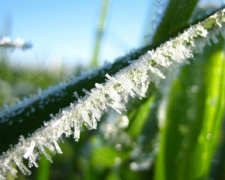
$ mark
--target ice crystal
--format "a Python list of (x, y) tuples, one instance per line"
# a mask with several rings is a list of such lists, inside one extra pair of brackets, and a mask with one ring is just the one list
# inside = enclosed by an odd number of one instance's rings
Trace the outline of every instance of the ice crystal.
[[(95, 88), (91, 89), (90, 92), (84, 91), (86, 94), (82, 99), (75, 93), (77, 97), (77, 102), (73, 103), (68, 107), (62, 110), (55, 116), (51, 115), (51, 121), (44, 123), (44, 126), (25, 139), (21, 136), (19, 140), (19, 143), (0, 156), (0, 179), (4, 179), (7, 171), (9, 171), (16, 176), (16, 171), (13, 167), (14, 162), (22, 172), (28, 176), (31, 172), (23, 163), (23, 158), (28, 159), (28, 166), (29, 168), (33, 166), (38, 167), (37, 161), (40, 157), (40, 154), (44, 154), (48, 160), (52, 162), (51, 156), (47, 153), (46, 149), (49, 149), (52, 154), (58, 153), (62, 153), (60, 148), (58, 142), (64, 133), (67, 137), (73, 135), (76, 141), (80, 139), (80, 131), (84, 123), (89, 129), (97, 129), (97, 121), (99, 121), (103, 113), (110, 107), (119, 113), (121, 113), (126, 110), (126, 105), (129, 97), (137, 97), (141, 98), (145, 96), (149, 83), (153, 83), (160, 84), (161, 80), (162, 79), (166, 78), (166, 72), (181, 64), (185, 63), (188, 58), (193, 57), (194, 53), (201, 52), (204, 47), (207, 43), (212, 41), (217, 42), (216, 34), (220, 33), (224, 34), (224, 18), (225, 8), (197, 25), (192, 26), (183, 33), (163, 44), (154, 51), (150, 51), (140, 57), (137, 61), (133, 61), (130, 65), (123, 69), (122, 69), (113, 76), (106, 75), (107, 81), (103, 84), (95, 84)], [(43, 92), (40, 90), (36, 98), (44, 98), (49, 95), (49, 92)], [(63, 83), (54, 89), (53, 90), (56, 94), (67, 85)], [(32, 100), (24, 100), (24, 103), (30, 104)], [(30, 111), (36, 111), (32, 107)], [(39, 106), (43, 106), (41, 102)], [(22, 106), (19, 110), (23, 110)]]

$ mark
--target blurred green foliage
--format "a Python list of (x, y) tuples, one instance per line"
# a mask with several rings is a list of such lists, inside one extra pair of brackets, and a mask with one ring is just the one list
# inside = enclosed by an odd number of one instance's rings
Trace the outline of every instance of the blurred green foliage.
[(0, 94), (0, 105), (4, 104), (11, 105), (23, 98), (28, 96), (29, 94), (33, 94), (37, 93), (38, 88), (46, 89), (49, 85), (53, 85), (59, 83), (57, 82), (62, 81), (62, 80), (65, 75), (69, 75), (62, 69), (61, 71), (57, 72), (51, 71), (47, 71), (43, 69), (32, 67), (33, 68), (25, 67), (18, 67), (9, 65), (9, 59), (8, 54), (9, 52), (5, 49), (0, 49), (0, 87), (1, 85)]

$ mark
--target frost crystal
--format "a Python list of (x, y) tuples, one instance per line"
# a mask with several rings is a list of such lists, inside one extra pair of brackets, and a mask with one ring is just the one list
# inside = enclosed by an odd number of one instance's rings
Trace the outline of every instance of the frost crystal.
[[(23, 164), (23, 158), (28, 159), (28, 164), (29, 168), (33, 166), (38, 167), (36, 161), (40, 158), (40, 154), (43, 154), (52, 162), (51, 156), (47, 153), (46, 149), (49, 149), (53, 154), (62, 152), (58, 144), (59, 140), (64, 133), (67, 137), (73, 135), (76, 141), (78, 141), (80, 137), (80, 131), (84, 123), (89, 129), (97, 129), (97, 121), (99, 121), (103, 113), (109, 106), (119, 113), (121, 113), (126, 110), (125, 105), (128, 101), (129, 96), (142, 98), (144, 97), (150, 82), (153, 83), (159, 84), (162, 79), (166, 78), (167, 71), (172, 70), (180, 64), (188, 62), (186, 59), (193, 57), (194, 53), (202, 52), (204, 46), (212, 41), (217, 42), (217, 34), (221, 33), (224, 35), (225, 30), (224, 25), (225, 20), (224, 16), (225, 10), (223, 9), (201, 23), (192, 26), (183, 33), (158, 47), (155, 51), (150, 51), (140, 57), (137, 61), (133, 61), (130, 65), (123, 69), (122, 69), (113, 76), (106, 75), (107, 81), (103, 84), (95, 84), (96, 87), (89, 91), (83, 90), (86, 94), (82, 99), (75, 93), (74, 93), (78, 100), (76, 103), (71, 103), (71, 105), (63, 110), (55, 116), (51, 115), (52, 120), (48, 122), (44, 123), (44, 127), (40, 128), (26, 139), (21, 136), (19, 143), (0, 156), (0, 179), (4, 179), (6, 176), (6, 172), (9, 171), (15, 176), (17, 171), (13, 167), (14, 162), (23, 173), (28, 175), (32, 172)], [(43, 93), (40, 89), (38, 97), (48, 96), (49, 91)], [(61, 89), (58, 87), (52, 90), (56, 92)], [(61, 88), (65, 88), (66, 84), (60, 84)], [(24, 103), (30, 103), (30, 100), (24, 100)], [(36, 110), (31, 107), (31, 112)], [(23, 107), (19, 110), (23, 111)]]

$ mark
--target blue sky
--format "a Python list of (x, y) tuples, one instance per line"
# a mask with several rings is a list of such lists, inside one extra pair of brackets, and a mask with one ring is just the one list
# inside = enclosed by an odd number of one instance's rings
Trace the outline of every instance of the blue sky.
[[(0, 14), (0, 33), (4, 33), (9, 26), (10, 31), (8, 31), (10, 37), (15, 38), (19, 37), (27, 41), (32, 42), (33, 48), (26, 51), (16, 50), (11, 53), (10, 54), (14, 62), (26, 65), (27, 64), (31, 64), (41, 66), (46, 66), (59, 63), (70, 64), (80, 63), (87, 64), (91, 58), (94, 40), (95, 30), (97, 26), (101, 5), (101, 0), (66, 0), (62, 1), (50, 0), (40, 0), (36, 1), (24, 0), (18, 1), (1, 1), (0, 4), (1, 9)], [(143, 29), (146, 23), (146, 18), (152, 5), (150, 0), (111, 0), (107, 18), (106, 30), (100, 56), (101, 62), (107, 61), (111, 61), (117, 57), (126, 54), (131, 50), (140, 46)], [(6, 22), (12, 22), (8, 26)]]

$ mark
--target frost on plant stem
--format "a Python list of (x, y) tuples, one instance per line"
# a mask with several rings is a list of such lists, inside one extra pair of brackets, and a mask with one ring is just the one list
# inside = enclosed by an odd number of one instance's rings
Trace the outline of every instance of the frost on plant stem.
[(71, 103), (69, 107), (63, 109), (55, 116), (51, 115), (51, 121), (44, 123), (44, 126), (38, 129), (26, 139), (22, 136), (20, 136), (19, 143), (0, 156), (0, 179), (5, 179), (7, 170), (16, 176), (17, 170), (13, 166), (14, 163), (24, 174), (28, 175), (32, 172), (23, 164), (23, 158), (28, 160), (28, 167), (38, 167), (37, 161), (40, 157), (40, 154), (43, 154), (52, 162), (51, 156), (47, 153), (46, 148), (48, 148), (53, 154), (57, 153), (61, 154), (62, 152), (58, 144), (59, 141), (64, 133), (67, 137), (73, 134), (75, 141), (78, 141), (80, 136), (80, 131), (84, 123), (89, 129), (97, 129), (97, 121), (99, 121), (103, 113), (110, 107), (119, 113), (126, 111), (126, 104), (130, 96), (134, 98), (137, 97), (141, 98), (145, 96), (149, 83), (154, 83), (159, 84), (161, 79), (165, 79), (168, 71), (172, 70), (181, 64), (185, 63), (187, 59), (194, 56), (194, 53), (198, 53), (202, 52), (205, 45), (218, 41), (217, 35), (221, 33), (225, 37), (225, 28), (224, 26), (225, 8), (205, 20), (204, 21), (192, 26), (183, 33), (161, 45), (154, 51), (149, 51), (140, 57), (137, 61), (133, 61), (130, 65), (122, 69), (113, 76), (106, 74), (107, 81), (103, 84), (96, 83), (94, 88), (89, 91), (83, 90), (86, 94), (82, 99), (75, 93), (78, 99), (76, 103)]
[(0, 48), (12, 48), (10, 49), (18, 48), (22, 48), (20, 49), (24, 50), (28, 49), (32, 47), (32, 44), (31, 44), (27, 42), (26, 42), (20, 38), (18, 38), (13, 41), (8, 37), (3, 37), (0, 41)]

